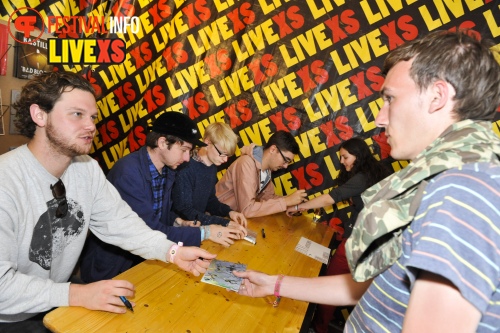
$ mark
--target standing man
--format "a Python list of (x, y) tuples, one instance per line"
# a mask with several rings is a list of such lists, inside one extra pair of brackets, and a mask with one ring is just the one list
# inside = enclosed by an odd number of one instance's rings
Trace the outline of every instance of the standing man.
[(394, 159), (412, 159), (408, 166), (365, 191), (363, 195), (365, 207), (360, 213), (352, 233), (346, 244), (346, 252), (352, 274), (309, 279), (267, 275), (255, 272), (242, 272), (234, 274), (247, 279), (239, 293), (253, 296), (278, 295), (312, 302), (336, 305), (356, 305), (346, 324), (346, 332), (496, 332), (500, 326), (500, 292), (498, 285), (500, 270), (499, 232), (500, 228), (500, 141), (493, 131), (491, 121), (500, 103), (500, 68), (486, 42), (477, 40), (474, 34), (466, 31), (450, 32), (437, 31), (401, 46), (391, 52), (385, 61), (384, 70), (386, 77), (381, 91), (384, 103), (376, 119), (377, 126), (384, 127)]
[[(217, 225), (198, 227), (173, 227), (174, 221), (183, 222), (171, 209), (172, 205), (171, 193), (176, 176), (176, 169), (182, 164), (189, 161), (191, 151), (194, 146), (206, 146), (201, 140), (196, 125), (188, 116), (178, 112), (165, 112), (155, 120), (151, 132), (146, 135), (146, 146), (118, 160), (108, 174), (107, 179), (115, 186), (122, 198), (146, 223), (150, 227), (167, 235), (168, 239), (176, 242), (180, 241), (189, 246), (199, 246), (202, 240), (209, 239), (224, 245), (232, 244), (232, 239), (239, 239), (244, 237), (242, 230)], [(81, 261), (81, 277), (83, 281), (88, 282), (110, 279), (141, 262), (143, 258), (104, 242), (94, 235), (90, 235), (83, 253)]]
[(151, 230), (122, 199), (114, 187), (110, 185), (96, 161), (88, 156), (96, 129), (95, 122), (97, 111), (94, 91), (91, 85), (78, 74), (54, 71), (36, 76), (23, 87), (19, 101), (13, 106), (18, 110), (16, 124), (21, 133), (31, 139), (27, 144), (0, 156), (0, 331), (36, 332), (45, 330), (39, 315), (34, 321), (29, 318), (59, 306), (80, 306), (90, 309), (121, 313), (126, 311), (119, 296), (134, 296), (134, 287), (130, 282), (121, 280), (110, 280), (84, 285), (73, 284), (68, 281), (82, 250), (89, 229), (102, 240), (146, 258), (173, 262), (181, 268), (196, 275), (204, 272), (209, 263), (198, 258), (212, 259), (216, 257), (201, 249), (193, 247), (180, 247), (168, 239), (163, 233)]
[(270, 138), (265, 147), (252, 145), (243, 147), (239, 158), (232, 163), (216, 186), (216, 195), (221, 202), (226, 204), (233, 210), (243, 213), (246, 218), (263, 216), (286, 211), (287, 207), (296, 205), (304, 201), (306, 196), (305, 190), (298, 190), (287, 196), (279, 196), (274, 193), (274, 186), (271, 180), (271, 172), (287, 168), (299, 152), (299, 147), (292, 135), (285, 131), (277, 131)]

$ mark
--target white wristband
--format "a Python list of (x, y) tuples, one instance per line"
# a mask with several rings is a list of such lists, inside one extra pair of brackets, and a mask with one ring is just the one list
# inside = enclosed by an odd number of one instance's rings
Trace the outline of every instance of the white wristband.
[(174, 263), (174, 259), (176, 254), (177, 254), (179, 247), (181, 247), (183, 246), (183, 242), (178, 242), (178, 244), (176, 244), (172, 245), (169, 251), (169, 261), (172, 263)]

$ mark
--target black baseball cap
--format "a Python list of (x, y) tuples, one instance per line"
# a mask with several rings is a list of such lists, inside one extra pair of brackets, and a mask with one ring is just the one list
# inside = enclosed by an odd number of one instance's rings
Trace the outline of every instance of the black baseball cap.
[(193, 121), (186, 115), (180, 112), (173, 111), (169, 111), (164, 113), (157, 118), (153, 124), (152, 131), (160, 134), (171, 135), (176, 137), (186, 142), (193, 144), (193, 146), (206, 146), (206, 144), (200, 140), (201, 136), (194, 121)]

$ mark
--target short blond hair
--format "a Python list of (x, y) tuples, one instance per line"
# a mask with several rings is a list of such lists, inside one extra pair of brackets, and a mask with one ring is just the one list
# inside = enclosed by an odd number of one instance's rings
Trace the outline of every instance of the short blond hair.
[(219, 149), (223, 150), (229, 155), (234, 155), (237, 145), (238, 140), (239, 142), (239, 137), (234, 133), (232, 129), (228, 124), (220, 122), (215, 122), (206, 127), (203, 139), (208, 140), (212, 143), (217, 145)]

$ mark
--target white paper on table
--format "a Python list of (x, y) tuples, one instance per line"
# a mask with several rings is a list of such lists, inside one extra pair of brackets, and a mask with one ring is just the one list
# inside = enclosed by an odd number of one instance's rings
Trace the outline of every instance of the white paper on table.
[(330, 254), (330, 249), (320, 244), (310, 240), (302, 236), (295, 249), (298, 252), (306, 255), (327, 265), (329, 260)]

